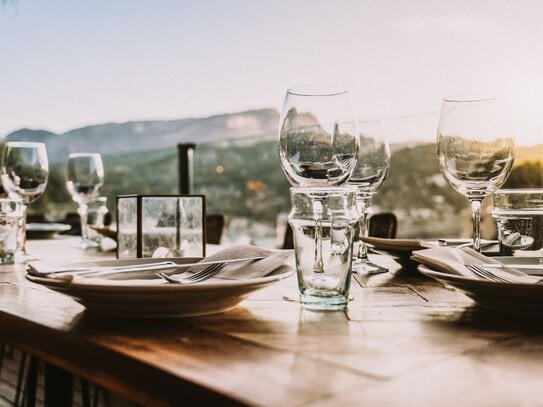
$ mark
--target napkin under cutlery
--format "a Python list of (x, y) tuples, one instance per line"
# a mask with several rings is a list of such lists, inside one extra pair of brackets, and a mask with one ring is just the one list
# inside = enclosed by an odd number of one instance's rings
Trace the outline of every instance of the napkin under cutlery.
[[(294, 255), (293, 250), (272, 250), (250, 245), (236, 245), (217, 252), (201, 260), (201, 264), (226, 260), (243, 259), (251, 257), (264, 257), (258, 260), (228, 263), (214, 278), (229, 279), (249, 279), (282, 273), (291, 268)], [(122, 280), (132, 283), (136, 280), (144, 280), (155, 279), (161, 283), (165, 282), (156, 276), (157, 269), (146, 267), (149, 263), (142, 263), (142, 269), (138, 270), (118, 272), (112, 271), (108, 273), (100, 272), (99, 276), (87, 275), (77, 275), (81, 270), (81, 264), (75, 265), (78, 271), (62, 273), (51, 273), (51, 269), (57, 271), (62, 267), (69, 269), (69, 265), (59, 265), (41, 261), (30, 263), (27, 268), (29, 274), (62, 280), (67, 282), (88, 283), (96, 283), (106, 280), (112, 282), (116, 280), (122, 284)], [(207, 266), (197, 264), (189, 267), (181, 265), (170, 267), (168, 274), (195, 273)], [(89, 263), (88, 267), (94, 269), (98, 264)]]
[[(472, 279), (481, 280), (465, 265), (472, 264), (482, 265), (485, 264), (501, 264), (499, 261), (466, 247), (461, 249), (448, 247), (436, 247), (413, 252), (411, 259), (442, 272), (463, 276)], [(514, 283), (522, 283), (535, 284), (541, 282), (540, 278), (526, 274), (516, 268), (510, 267), (502, 268), (496, 267), (491, 269), (491, 273), (502, 277)]]

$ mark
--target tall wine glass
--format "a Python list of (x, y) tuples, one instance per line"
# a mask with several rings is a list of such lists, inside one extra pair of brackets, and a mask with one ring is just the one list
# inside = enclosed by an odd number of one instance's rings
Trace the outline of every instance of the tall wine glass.
[(97, 153), (71, 153), (69, 156), (66, 169), (66, 174), (67, 188), (73, 199), (78, 205), (78, 213), (80, 217), (81, 231), (82, 240), (80, 246), (85, 249), (99, 246), (96, 241), (89, 239), (88, 228), (88, 204), (98, 197), (99, 193), (104, 181), (104, 170), (101, 155)]
[(280, 120), (279, 135), (279, 156), (282, 169), (292, 186), (305, 187), (315, 187), (312, 194), (313, 211), (315, 215), (315, 250), (314, 273), (323, 273), (322, 250), (322, 192), (319, 192), (319, 187), (327, 187), (341, 185), (347, 181), (355, 165), (358, 146), (357, 128), (354, 121), (347, 90), (333, 85), (304, 85), (287, 90)]
[(462, 94), (448, 97), (443, 100), (439, 121), (437, 139), (437, 152), (440, 168), (447, 182), (458, 192), (468, 198), (471, 204), (473, 225), (473, 249), (480, 252), (480, 209), (482, 201), (487, 195), (500, 188), (506, 180), (511, 170), (514, 158), (514, 139), (511, 120), (508, 109), (504, 100), (494, 95), (478, 94)]
[(28, 209), (28, 205), (38, 199), (43, 193), (47, 186), (49, 170), (47, 152), (44, 143), (28, 142), (8, 142), (5, 147), (1, 172), (1, 179), (3, 187), (10, 197), (22, 200), (22, 215), (18, 238), (18, 252), (15, 259), (19, 262), (23, 262), (36, 258), (28, 253), (26, 247), (26, 222)]
[(390, 165), (390, 148), (381, 120), (359, 120), (358, 124), (359, 134), (359, 150), (357, 164), (347, 183), (357, 186), (357, 208), (360, 215), (359, 222), (359, 238), (355, 248), (355, 254), (353, 260), (353, 270), (358, 273), (366, 275), (387, 272), (387, 268), (378, 265), (370, 261), (367, 254), (367, 246), (360, 238), (368, 235), (368, 222), (373, 212), (371, 205), (371, 199), (379, 190), (388, 176)]

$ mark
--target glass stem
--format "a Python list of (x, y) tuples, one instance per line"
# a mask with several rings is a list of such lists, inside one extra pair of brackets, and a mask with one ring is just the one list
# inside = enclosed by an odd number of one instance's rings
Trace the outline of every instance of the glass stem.
[(88, 241), (88, 221), (87, 223), (88, 215), (88, 205), (85, 203), (80, 203), (77, 211), (80, 217), (81, 233), (82, 239), (84, 242)]
[(365, 243), (360, 238), (368, 236), (368, 209), (371, 205), (370, 198), (363, 198), (357, 197), (357, 209), (360, 215), (358, 223), (358, 251), (356, 255), (358, 260), (366, 261), (368, 259), (367, 252), (367, 247)]
[(313, 211), (315, 215), (315, 231), (314, 235), (315, 245), (315, 255), (313, 272), (320, 274), (324, 272), (324, 267), (322, 257), (322, 215), (323, 209), (321, 200), (317, 198), (313, 198)]
[(470, 201), (472, 213), (473, 235), (473, 250), (480, 252), (480, 215), (482, 199), (471, 199)]
[(20, 220), (19, 218), (20, 226), (18, 232), (18, 247), (20, 251), (23, 255), (27, 255), (26, 244), (26, 228), (28, 211), (28, 207), (26, 204), (22, 204), (21, 207), (22, 214)]

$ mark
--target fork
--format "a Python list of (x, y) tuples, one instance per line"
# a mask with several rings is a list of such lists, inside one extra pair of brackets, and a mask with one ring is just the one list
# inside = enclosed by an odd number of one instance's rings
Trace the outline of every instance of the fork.
[(216, 263), (206, 267), (200, 271), (193, 274), (187, 277), (180, 279), (174, 278), (166, 273), (162, 272), (155, 273), (157, 276), (171, 283), (182, 284), (188, 284), (200, 282), (208, 279), (216, 275), (220, 270), (226, 266), (226, 263)]
[(504, 283), (510, 283), (511, 281), (503, 277), (499, 276), (495, 274), (483, 267), (479, 265), (473, 264), (467, 264), (466, 267), (476, 275), (481, 278), (487, 280)]

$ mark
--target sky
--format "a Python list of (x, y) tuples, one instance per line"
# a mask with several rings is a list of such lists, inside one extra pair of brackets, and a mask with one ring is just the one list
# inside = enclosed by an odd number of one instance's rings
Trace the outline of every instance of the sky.
[(455, 93), (488, 91), (504, 95), (508, 99), (518, 142), (524, 145), (543, 143), (543, 2), (536, 0), (327, 0), (99, 0), (85, 1), (63, 0), (0, 0), (0, 137), (23, 127), (60, 132), (88, 125), (110, 122), (198, 117), (269, 107), (280, 110), (286, 89), (295, 85), (310, 83), (331, 83), (343, 85), (349, 90), (355, 116), (383, 118), (391, 142), (434, 141), (442, 98)]

